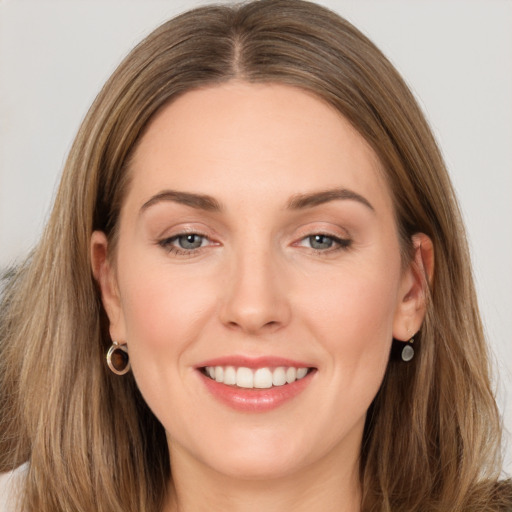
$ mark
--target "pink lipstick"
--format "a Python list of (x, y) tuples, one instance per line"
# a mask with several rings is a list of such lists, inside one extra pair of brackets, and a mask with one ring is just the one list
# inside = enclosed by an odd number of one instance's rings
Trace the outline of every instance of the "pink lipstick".
[(309, 364), (284, 358), (268, 357), (249, 358), (241, 356), (234, 356), (214, 359), (204, 362), (196, 367), (206, 388), (216, 399), (234, 409), (249, 412), (263, 412), (277, 408), (295, 397), (305, 390), (311, 382), (316, 369)]

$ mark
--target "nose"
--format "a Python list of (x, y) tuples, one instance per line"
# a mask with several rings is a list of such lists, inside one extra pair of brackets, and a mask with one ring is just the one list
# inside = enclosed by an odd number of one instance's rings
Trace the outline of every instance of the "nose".
[(238, 330), (250, 335), (267, 334), (279, 330), (289, 322), (291, 313), (288, 295), (289, 289), (286, 284), (285, 270), (280, 265), (277, 257), (267, 250), (257, 250), (253, 249), (245, 251), (234, 258), (234, 263), (228, 273), (229, 278), (224, 291), (220, 314), (221, 320), (228, 328)]

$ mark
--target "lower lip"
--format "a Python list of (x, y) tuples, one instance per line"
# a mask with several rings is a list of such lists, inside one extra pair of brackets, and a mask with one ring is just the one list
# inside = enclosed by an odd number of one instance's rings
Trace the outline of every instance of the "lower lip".
[(218, 382), (206, 376), (200, 370), (199, 373), (209, 392), (218, 400), (233, 409), (248, 412), (265, 412), (275, 409), (288, 402), (304, 391), (311, 382), (314, 371), (310, 371), (306, 376), (290, 384), (270, 388), (262, 389), (254, 388), (250, 389), (227, 385)]

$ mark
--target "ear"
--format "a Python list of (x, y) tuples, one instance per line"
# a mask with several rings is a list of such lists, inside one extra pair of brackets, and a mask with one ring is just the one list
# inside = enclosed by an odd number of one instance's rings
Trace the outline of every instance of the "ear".
[(103, 305), (109, 319), (110, 325), (109, 329), (112, 340), (121, 343), (125, 342), (126, 334), (124, 319), (115, 271), (111, 263), (108, 252), (108, 240), (105, 234), (100, 231), (94, 231), (91, 237), (90, 247), (92, 271), (101, 291), (101, 296)]
[(423, 233), (416, 233), (412, 238), (414, 254), (407, 268), (403, 271), (393, 326), (393, 337), (398, 340), (407, 341), (419, 331), (425, 316), (428, 293), (428, 289), (432, 283), (434, 268), (434, 251), (431, 239)]

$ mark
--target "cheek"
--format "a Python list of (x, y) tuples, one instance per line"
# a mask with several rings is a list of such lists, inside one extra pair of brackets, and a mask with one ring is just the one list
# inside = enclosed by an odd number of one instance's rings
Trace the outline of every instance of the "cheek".
[(390, 340), (392, 335), (392, 325), (397, 303), (399, 270), (391, 268), (382, 269), (374, 265), (369, 272), (334, 272), (325, 278), (323, 288), (321, 283), (317, 283), (317, 291), (311, 294), (303, 303), (303, 310), (311, 312), (306, 316), (321, 327), (327, 339), (339, 346), (338, 340), (344, 340), (355, 349), (372, 344), (378, 340), (385, 338)]
[(191, 267), (185, 265), (179, 269), (166, 264), (165, 260), (156, 262), (152, 259), (144, 259), (144, 255), (133, 255), (123, 263), (123, 274), (120, 279), (120, 292), (127, 337), (126, 341), (131, 349), (138, 351), (139, 347), (144, 347), (143, 355), (145, 359), (150, 357), (156, 360), (170, 355), (174, 357), (196, 338), (203, 325), (200, 320), (215, 304), (215, 292), (212, 280), (205, 276), (199, 279)]
[(326, 292), (316, 292), (303, 301), (301, 307), (308, 330), (312, 331), (328, 356), (328, 367), (342, 398), (356, 407), (367, 407), (378, 390), (387, 365), (392, 338), (393, 323), (397, 302), (400, 267), (399, 261), (394, 265), (385, 266), (375, 261), (357, 271), (333, 273), (324, 283)]
[[(205, 327), (205, 318), (211, 317), (211, 309), (215, 305), (213, 284), (207, 279), (194, 279), (188, 271), (172, 272), (166, 266), (144, 265), (144, 260), (133, 258), (137, 263), (124, 267), (124, 278), (120, 283), (120, 291), (122, 298), (122, 307), (126, 328), (126, 336), (132, 369), (137, 384), (146, 401), (155, 414), (167, 427), (175, 425), (176, 419), (169, 415), (169, 404), (181, 410), (194, 410), (194, 397), (189, 396), (183, 401), (182, 383), (188, 379), (190, 371), (189, 358), (190, 349), (196, 343)], [(200, 411), (200, 404), (196, 404), (195, 409)]]

